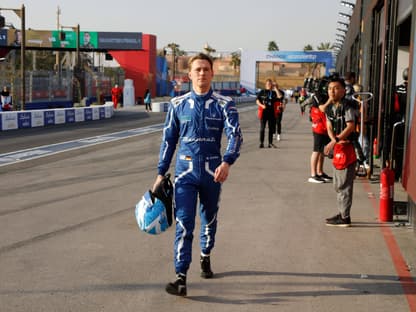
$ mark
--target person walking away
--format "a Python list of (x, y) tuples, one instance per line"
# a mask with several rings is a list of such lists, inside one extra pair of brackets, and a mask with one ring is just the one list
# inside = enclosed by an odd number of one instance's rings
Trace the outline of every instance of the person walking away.
[[(177, 146), (174, 187), (174, 213), (176, 220), (176, 228), (174, 248), (174, 264), (176, 276), (176, 281), (167, 284), (165, 290), (170, 294), (180, 296), (187, 296), (187, 273), (191, 263), (193, 234), (198, 200), (201, 223), (200, 238), (200, 262), (202, 278), (213, 278), (211, 267), (211, 253), (214, 246), (217, 227), (217, 215), (219, 207), (219, 198), (222, 186), (227, 179), (231, 167), (240, 155), (240, 150), (243, 140), (239, 122), (239, 116), (235, 104), (231, 98), (222, 96), (212, 90), (211, 83), (214, 74), (212, 60), (208, 55), (200, 53), (192, 57), (189, 61), (189, 71), (188, 75), (192, 83), (191, 91), (184, 95), (172, 99), (165, 121), (158, 165), (158, 174), (152, 190), (154, 191), (168, 170)], [(221, 138), (224, 131), (226, 135), (228, 143), (223, 156), (221, 156)]]
[(272, 79), (268, 78), (265, 83), (265, 89), (263, 89), (259, 92), (256, 101), (257, 106), (258, 104), (258, 111), (260, 122), (260, 143), (259, 148), (264, 148), (265, 130), (267, 123), (268, 129), (268, 148), (277, 148), (273, 143), (273, 135), (275, 132), (276, 119), (275, 114), (275, 103), (277, 100), (277, 96), (276, 92), (272, 88)]
[(332, 77), (329, 82), (328, 89), (328, 99), (326, 103), (319, 106), (320, 110), (325, 112), (327, 120), (327, 128), (330, 141), (325, 147), (324, 152), (328, 156), (337, 144), (337, 151), (341, 146), (345, 152), (343, 159), (347, 159), (344, 167), (339, 169), (335, 168), (335, 161), (341, 160), (341, 157), (334, 156), (333, 162), (334, 166), (334, 175), (333, 180), (334, 188), (337, 194), (337, 205), (339, 213), (331, 218), (326, 219), (326, 225), (331, 226), (348, 227), (352, 224), (350, 215), (353, 197), (353, 185), (355, 176), (356, 156), (351, 142), (356, 139), (356, 131), (355, 133), (357, 110), (355, 104), (345, 98), (346, 87), (345, 82), (342, 78), (336, 77)]
[(273, 83), (272, 88), (273, 86), (273, 89), (276, 93), (277, 97), (277, 101), (275, 103), (275, 108), (276, 128), (276, 135), (277, 141), (281, 141), (281, 125), (284, 109), (285, 111), (286, 104), (286, 100), (284, 91), (280, 89), (277, 83)]
[(151, 93), (149, 89), (146, 89), (144, 96), (144, 100), (145, 108), (147, 112), (152, 111), (151, 100)]
[(115, 110), (116, 109), (117, 109), (122, 90), (121, 89), (118, 85), (119, 84), (115, 84), (111, 91), (113, 105)]

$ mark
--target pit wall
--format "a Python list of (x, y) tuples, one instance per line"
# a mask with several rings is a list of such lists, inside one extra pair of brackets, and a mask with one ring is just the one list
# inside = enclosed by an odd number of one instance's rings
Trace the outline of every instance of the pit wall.
[(114, 115), (114, 109), (111, 102), (98, 106), (94, 106), (74, 108), (47, 109), (41, 110), (28, 110), (22, 111), (0, 112), (0, 130), (3, 131), (28, 128), (43, 127), (51, 125), (65, 124), (88, 121), (98, 120), (110, 118)]

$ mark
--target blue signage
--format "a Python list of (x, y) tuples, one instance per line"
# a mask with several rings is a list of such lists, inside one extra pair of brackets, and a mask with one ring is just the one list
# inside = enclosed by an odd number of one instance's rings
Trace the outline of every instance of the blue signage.
[(84, 111), (85, 117), (85, 121), (89, 121), (93, 120), (92, 113), (92, 108), (85, 108)]
[(74, 123), (75, 121), (75, 110), (73, 109), (69, 109), (65, 110), (65, 119), (66, 123)]
[(105, 109), (104, 107), (100, 107), (99, 110), (99, 118), (101, 119), (105, 119)]
[(7, 33), (7, 29), (0, 29), (0, 46), (7, 46), (7, 37), (8, 39)]
[(333, 57), (332, 52), (322, 51), (267, 51), (265, 57), (271, 61), (285, 62), (292, 63), (325, 63), (326, 69), (328, 71), (333, 68)]
[(44, 111), (44, 122), (45, 126), (50, 125), (54, 125), (55, 123), (55, 115), (54, 111)]
[(19, 112), (18, 115), (18, 128), (31, 128), (31, 113), (29, 112)]

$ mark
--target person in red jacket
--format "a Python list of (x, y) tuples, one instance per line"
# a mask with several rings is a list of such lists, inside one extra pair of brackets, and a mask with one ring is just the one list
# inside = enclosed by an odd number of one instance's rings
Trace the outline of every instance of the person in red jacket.
[(313, 150), (310, 161), (311, 167), (311, 175), (307, 182), (314, 183), (322, 183), (331, 181), (332, 177), (328, 176), (323, 170), (324, 158), (324, 148), (330, 141), (329, 137), (327, 133), (326, 117), (324, 113), (319, 109), (319, 102), (318, 98), (314, 95), (312, 99), (313, 100), (312, 105), (310, 111), (310, 117), (312, 124), (313, 142)]
[(116, 83), (115, 85), (111, 91), (113, 105), (115, 110), (116, 109), (117, 109), (122, 90)]

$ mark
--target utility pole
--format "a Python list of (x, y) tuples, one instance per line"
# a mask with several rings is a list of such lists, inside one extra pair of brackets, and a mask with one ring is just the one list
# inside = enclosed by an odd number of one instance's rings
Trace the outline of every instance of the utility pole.
[[(60, 57), (60, 53), (58, 49), (56, 52), (56, 61), (55, 68), (59, 75), (60, 75), (61, 71)], [(59, 30), (60, 28), (60, 17), (61, 11), (59, 5), (57, 8), (57, 28), (55, 29)]]
[(26, 85), (25, 72), (26, 67), (25, 64), (25, 57), (26, 41), (25, 20), (25, 7), (26, 6), (22, 5), (20, 13), (21, 13), (21, 26), (22, 40), (20, 50), (21, 48), (21, 73), (22, 85), (21, 90), (22, 94), (21, 103), (21, 110), (24, 110), (25, 108)]

